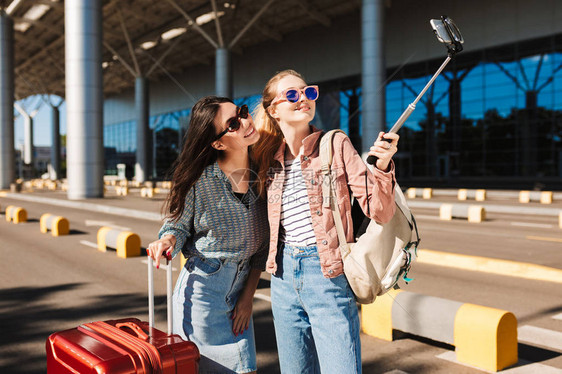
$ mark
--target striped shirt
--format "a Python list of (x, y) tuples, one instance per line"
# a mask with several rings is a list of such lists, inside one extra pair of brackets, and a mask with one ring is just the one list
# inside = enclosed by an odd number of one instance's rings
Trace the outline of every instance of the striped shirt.
[(185, 257), (196, 256), (210, 258), (227, 259), (231, 261), (239, 261), (250, 259), (251, 267), (264, 269), (268, 252), (269, 230), (267, 216), (267, 208), (265, 200), (259, 196), (255, 188), (250, 188), (241, 201), (234, 193), (227, 177), (216, 162), (205, 168), (201, 176), (187, 194), (183, 213), (178, 221), (166, 220), (159, 233), (159, 237), (169, 234), (175, 235), (177, 241), (172, 254), (174, 256), (182, 251)]
[(282, 195), (280, 240), (285, 243), (300, 246), (308, 246), (316, 244), (316, 238), (313, 230), (307, 188), (302, 174), (300, 157), (298, 156), (293, 160), (284, 160), (285, 176)]

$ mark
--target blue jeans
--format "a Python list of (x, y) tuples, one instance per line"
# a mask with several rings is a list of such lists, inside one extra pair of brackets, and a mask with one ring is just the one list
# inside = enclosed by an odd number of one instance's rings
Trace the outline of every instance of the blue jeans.
[(361, 357), (360, 326), (356, 301), (344, 274), (334, 278), (325, 278), (321, 271), (320, 262), (316, 246), (300, 247), (285, 244), (278, 252), (278, 271), (271, 279), (271, 299), (281, 372), (289, 374), (298, 373), (361, 373)]
[(257, 369), (253, 323), (251, 319), (248, 329), (236, 337), (232, 331), (232, 325), (231, 314), (236, 304), (239, 295), (246, 282), (250, 268), (249, 261), (235, 262), (210, 258), (204, 258), (195, 256), (188, 259), (178, 278), (173, 297), (173, 319), (174, 333), (179, 335), (185, 340), (193, 341), (198, 347), (201, 354), (199, 373), (248, 373)]

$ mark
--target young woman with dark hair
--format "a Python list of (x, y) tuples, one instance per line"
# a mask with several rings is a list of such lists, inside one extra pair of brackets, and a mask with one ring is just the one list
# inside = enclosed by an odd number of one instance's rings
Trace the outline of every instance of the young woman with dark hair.
[[(354, 296), (345, 277), (332, 210), (323, 202), (327, 197), (322, 195), (322, 173), (318, 147), (323, 133), (309, 124), (315, 116), (315, 102), (319, 95), (318, 87), (307, 85), (302, 76), (293, 70), (285, 70), (273, 76), (265, 86), (261, 105), (256, 116), (256, 125), (260, 132), (260, 139), (253, 148), (253, 155), (260, 166), (260, 192), (267, 194), (270, 231), (270, 245), (266, 269), (271, 275), (271, 296), (281, 373), (361, 373), (361, 350), (358, 311)], [(383, 223), (389, 221), (395, 212), (394, 195), (394, 165), (391, 160), (397, 149), (398, 135), (381, 132), (368, 153), (379, 158), (372, 173), (353, 147), (349, 138), (341, 133), (336, 134), (333, 140), (333, 157), (332, 170), (342, 220), (348, 242), (353, 241), (350, 191), (371, 218)]]
[(265, 201), (257, 194), (255, 174), (252, 170), (249, 147), (260, 138), (246, 105), (238, 107), (228, 98), (210, 96), (200, 99), (193, 107), (189, 126), (182, 151), (175, 163), (171, 189), (164, 206), (168, 217), (159, 232), (159, 240), (149, 244), (148, 253), (158, 263), (166, 253), (173, 257), (181, 251), (187, 260), (178, 278), (173, 297), (174, 313), (174, 333), (196, 343), (201, 353), (200, 373), (248, 373), (256, 371), (256, 353), (252, 317), (252, 302), (261, 272), (265, 266), (269, 234)]

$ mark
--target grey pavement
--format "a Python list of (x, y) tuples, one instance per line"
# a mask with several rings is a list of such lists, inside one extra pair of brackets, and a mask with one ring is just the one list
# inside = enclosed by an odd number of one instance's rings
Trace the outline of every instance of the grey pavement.
[[(127, 226), (140, 234), (143, 246), (154, 240), (160, 225), (160, 211), (166, 195), (160, 194), (151, 199), (143, 198), (134, 189), (128, 197), (117, 196), (109, 192), (105, 198), (70, 202), (63, 191), (38, 190), (32, 193), (0, 193), (0, 210), (4, 210), (6, 204), (20, 204), (30, 212), (30, 222), (18, 225), (0, 221), (0, 251), (4, 254), (17, 251), (23, 254), (10, 260), (0, 273), (0, 311), (3, 336), (0, 340), (0, 373), (44, 373), (44, 342), (49, 333), (73, 327), (86, 321), (128, 317), (146, 318), (146, 266), (142, 258), (118, 259), (113, 252), (102, 253), (83, 243), (95, 244), (97, 227), (88, 226), (93, 222), (101, 225), (105, 221)], [(417, 217), (422, 235), (422, 248), (453, 253), (467, 254), (534, 263), (562, 269), (560, 242), (535, 240), (529, 236), (562, 239), (562, 230), (558, 228), (558, 220), (549, 214), (530, 213), (529, 207), (544, 212), (542, 204), (519, 205), (516, 198), (490, 198), (485, 205), (514, 207), (519, 213), (490, 213), (490, 219), (481, 224), (472, 224), (462, 220), (442, 221), (438, 220), (438, 209), (431, 207), (415, 207), (416, 203), (439, 203), (457, 201), (450, 196), (436, 194), (433, 200), (411, 199), (409, 203)], [(562, 326), (556, 317), (562, 313), (559, 284), (419, 263), (414, 263), (411, 275), (415, 280), (402, 288), (408, 291), (512, 311), (525, 331), (537, 332), (544, 328), (552, 334), (562, 334)], [(364, 373), (384, 373), (396, 370), (407, 373), (483, 373), (441, 357), (453, 353), (452, 347), (405, 334), (391, 343), (361, 334)], [(257, 294), (254, 313), (260, 373), (279, 373), (269, 296), (269, 277), (264, 273)], [(562, 354), (555, 347), (520, 342), (520, 358), (532, 363), (521, 366), (521, 373), (544, 372), (544, 364), (551, 372), (562, 373)], [(67, 216), (71, 222), (72, 235), (57, 238), (39, 233), (37, 220), (43, 212)], [(157, 328), (165, 329), (165, 293), (162, 272), (157, 272)], [(560, 202), (556, 201), (550, 208), (558, 209)], [(173, 275), (178, 275), (179, 262)], [(538, 334), (534, 339), (543, 339)]]

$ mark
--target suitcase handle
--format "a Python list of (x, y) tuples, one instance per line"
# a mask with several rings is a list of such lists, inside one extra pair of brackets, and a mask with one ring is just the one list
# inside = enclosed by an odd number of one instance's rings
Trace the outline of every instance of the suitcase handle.
[[(172, 296), (173, 292), (172, 277), (172, 265), (171, 256), (166, 258), (167, 262), (166, 270), (167, 288), (166, 286), (167, 294), (167, 323), (168, 333), (170, 336), (173, 332), (172, 307)], [(153, 280), (154, 268), (153, 259), (148, 255), (148, 293), (149, 315), (149, 326), (154, 328), (154, 278)]]
[(128, 327), (136, 333), (137, 337), (145, 341), (148, 341), (149, 337), (136, 323), (130, 322), (125, 322), (123, 323), (117, 323), (115, 326), (120, 329), (124, 327)]

